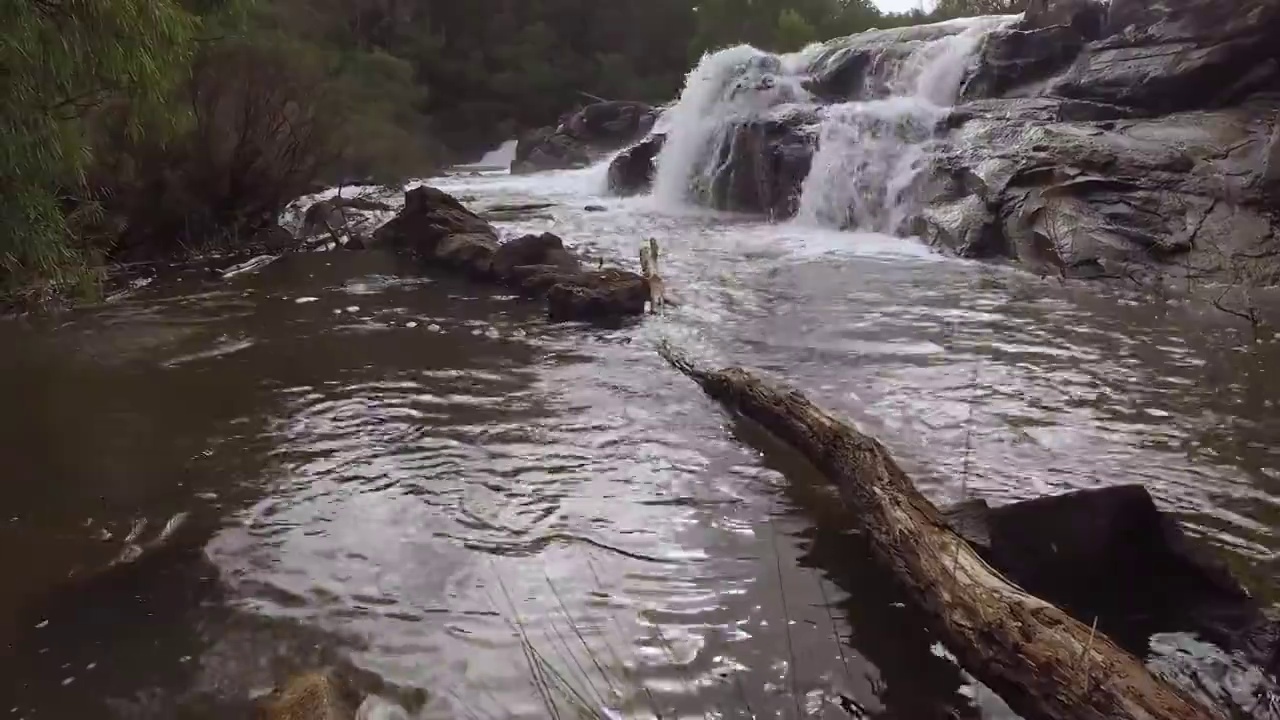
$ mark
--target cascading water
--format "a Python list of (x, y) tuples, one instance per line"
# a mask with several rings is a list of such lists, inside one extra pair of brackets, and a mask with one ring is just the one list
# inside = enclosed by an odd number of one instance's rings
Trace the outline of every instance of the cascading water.
[[(971, 59), (988, 32), (1015, 20), (1017, 16), (998, 16), (951, 21), (913, 28), (865, 33), (809, 47), (801, 52), (777, 57), (744, 45), (705, 56), (689, 76), (682, 97), (669, 114), (665, 145), (658, 157), (654, 194), (661, 203), (707, 202), (706, 190), (734, 157), (730, 147), (736, 129), (750, 121), (777, 121), (803, 130), (816, 146), (795, 207), (796, 222), (895, 233), (911, 212), (911, 192), (928, 156), (938, 123), (955, 100)], [(831, 85), (841, 86), (834, 98)]]
[(706, 55), (688, 76), (680, 101), (663, 117), (663, 124), (668, 128), (666, 141), (658, 158), (653, 194), (661, 203), (677, 206), (703, 193), (721, 167), (723, 152), (732, 138), (732, 130), (738, 122), (761, 115), (776, 107), (811, 100), (795, 65), (797, 56), (776, 56), (749, 46), (737, 46)]
[(847, 227), (891, 233), (898, 230), (911, 212), (911, 190), (925, 163), (936, 128), (956, 99), (970, 59), (986, 33), (1003, 23), (1005, 18), (981, 18), (969, 21), (959, 33), (919, 43), (918, 47), (886, 68), (888, 97), (843, 103), (825, 108), (816, 152), (801, 191), (796, 221), (827, 226)]

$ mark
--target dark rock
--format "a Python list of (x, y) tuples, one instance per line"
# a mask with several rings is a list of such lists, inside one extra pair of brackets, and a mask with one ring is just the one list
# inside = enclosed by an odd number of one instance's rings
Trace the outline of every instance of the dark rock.
[(1085, 46), (1087, 39), (1070, 25), (1052, 25), (1033, 29), (1013, 29), (993, 31), (986, 39), (974, 70), (966, 79), (961, 91), (961, 97), (966, 99), (999, 97), (1026, 91), (1029, 85), (1046, 79), (1069, 65)]
[(580, 269), (580, 261), (566, 250), (561, 239), (552, 233), (543, 233), (539, 235), (530, 234), (504, 242), (497, 250), (492, 259), (492, 272), (498, 278), (504, 280), (512, 277), (514, 268), (521, 266), (552, 266), (562, 271), (573, 272)]
[(490, 235), (483, 233), (461, 233), (447, 236), (437, 244), (434, 253), (434, 258), (439, 264), (460, 270), (472, 277), (479, 279), (491, 277), (493, 260), (498, 250), (498, 241)]
[(518, 142), (515, 157), (511, 166), (511, 173), (524, 173), (548, 170), (580, 168), (591, 164), (591, 155), (589, 149), (583, 142), (569, 135), (559, 133), (549, 128), (542, 128), (523, 135)]
[(555, 234), (526, 235), (500, 244), (495, 230), (486, 222), (464, 207), (458, 200), (435, 188), (419, 187), (407, 192), (405, 205), (400, 214), (376, 233), (380, 242), (413, 254), (423, 263), (456, 271), (478, 280), (491, 281), (533, 296), (546, 298), (550, 318), (554, 321), (566, 320), (611, 321), (623, 316), (643, 314), (648, 296), (648, 284), (642, 276), (612, 268), (583, 273), (579, 261)]
[(634, 195), (647, 192), (651, 189), (656, 170), (656, 160), (665, 140), (665, 134), (654, 134), (632, 147), (617, 155), (611, 163), (608, 170), (608, 187), (612, 194), (622, 196)]
[(327, 202), (337, 207), (363, 211), (390, 211), (392, 208), (388, 203), (364, 197), (354, 197), (350, 198), (336, 197)]
[(519, 140), (511, 169), (514, 174), (548, 170), (586, 167), (602, 153), (618, 149), (641, 139), (652, 129), (657, 116), (655, 109), (644, 103), (621, 101), (609, 101), (589, 105), (566, 117), (557, 128), (544, 128), (527, 133)]
[(816, 143), (814, 137), (793, 119), (771, 119), (743, 121), (735, 130), (732, 142), (725, 145), (721, 161), (725, 170), (716, 175), (708, 191), (709, 204), (718, 209), (765, 213), (775, 219), (790, 218), (797, 210), (801, 187), (809, 172)]
[(1026, 30), (1038, 30), (1057, 26), (1072, 28), (1084, 41), (1092, 41), (1101, 38), (1106, 28), (1108, 11), (1108, 6), (1097, 0), (1029, 0), (1025, 9), (1021, 27)]
[(645, 278), (632, 272), (617, 270), (605, 270), (580, 274), (572, 279), (553, 285), (547, 293), (548, 317), (553, 321), (608, 321), (643, 313), (650, 296), (649, 284)]
[(396, 217), (374, 232), (375, 242), (395, 248), (408, 250), (425, 257), (434, 256), (437, 245), (451, 235), (471, 235), (488, 236), (496, 243), (499, 235), (490, 224), (469, 210), (453, 197), (435, 188), (427, 186), (421, 186), (406, 192), (404, 207)]
[(298, 245), (298, 241), (288, 230), (273, 222), (255, 232), (251, 244), (256, 251), (266, 254), (277, 254), (291, 250), (296, 249)]
[(585, 212), (603, 212), (608, 209), (604, 206), (591, 204), (593, 205), (587, 205), (583, 208)]
[(626, 101), (607, 101), (589, 105), (569, 117), (557, 131), (599, 148), (617, 148), (636, 141), (652, 129), (656, 116), (654, 108), (646, 103)]
[(1264, 667), (1274, 662), (1276, 624), (1223, 563), (1192, 542), (1174, 519), (1160, 512), (1144, 486), (1130, 485), (1075, 492), (993, 507), (980, 500), (969, 501), (945, 512), (953, 527), (974, 546), (987, 562), (1023, 589), (1063, 608), (1088, 625), (1097, 619), (1099, 630), (1139, 653), (1145, 653), (1148, 636), (1156, 632), (1192, 631), (1227, 649), (1247, 650)]

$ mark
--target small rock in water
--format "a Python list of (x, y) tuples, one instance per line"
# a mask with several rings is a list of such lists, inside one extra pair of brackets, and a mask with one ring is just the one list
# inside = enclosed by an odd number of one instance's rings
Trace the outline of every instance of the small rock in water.
[(483, 334), (483, 330), (476, 328), (478, 329), (475, 329), (470, 333), (474, 336), (479, 336)]
[(73, 677), (67, 677), (62, 680), (61, 684), (64, 686), (68, 686), (74, 682), (75, 678)]
[(47, 619), (43, 620), (35, 626), (38, 629), (43, 629), (49, 625), (49, 621)]
[(497, 338), (501, 335), (496, 329), (491, 327), (487, 329), (484, 333), (484, 335), (490, 338)]
[(427, 330), (434, 332), (441, 332), (442, 330), (441, 326), (437, 324), (433, 323), (427, 326)]
[(418, 323), (414, 321), (410, 321), (405, 324), (405, 327), (410, 328), (410, 329), (418, 327)]
[(360, 310), (359, 306), (352, 305), (354, 306), (349, 306), (345, 308), (346, 312), (352, 313), (356, 313)]
[(309, 296), (305, 297), (300, 297), (295, 299), (295, 303), (302, 304), (314, 302), (318, 301), (320, 299), (317, 297), (312, 297)]
[(588, 212), (601, 212), (607, 210), (606, 206), (598, 205), (588, 205), (583, 209)]

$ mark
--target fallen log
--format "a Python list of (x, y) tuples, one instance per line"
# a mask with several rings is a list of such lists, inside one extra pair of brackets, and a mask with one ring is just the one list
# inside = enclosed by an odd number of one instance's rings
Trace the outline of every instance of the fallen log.
[(875, 559), (884, 565), (925, 613), (942, 642), (956, 655), (963, 667), (1003, 698), (1014, 711), (1028, 720), (1192, 720), (1224, 717), (1186, 692), (1153, 675), (1141, 661), (1104, 636), (1053, 605), (1020, 589), (989, 566), (916, 488), (881, 443), (817, 407), (798, 391), (771, 386), (742, 368), (704, 371), (665, 345), (660, 350), (664, 358), (729, 409), (757, 423), (802, 454), (839, 487), (839, 492), (870, 544)]

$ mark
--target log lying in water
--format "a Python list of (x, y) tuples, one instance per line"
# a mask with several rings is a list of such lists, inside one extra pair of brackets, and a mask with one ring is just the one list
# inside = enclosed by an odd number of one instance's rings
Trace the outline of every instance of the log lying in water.
[(754, 421), (799, 451), (834, 482), (865, 534), (877, 560), (888, 568), (930, 619), (934, 630), (967, 670), (1001, 696), (1013, 710), (1029, 720), (1185, 720), (1221, 718), (1221, 714), (1202, 705), (1185, 692), (1152, 675), (1141, 662), (1100, 633), (1051, 604), (1020, 589), (995, 571), (950, 527), (937, 508), (917, 490), (883, 445), (814, 405), (798, 391), (774, 387), (739, 367), (715, 371), (701, 370), (665, 346), (662, 355), (724, 406)]

